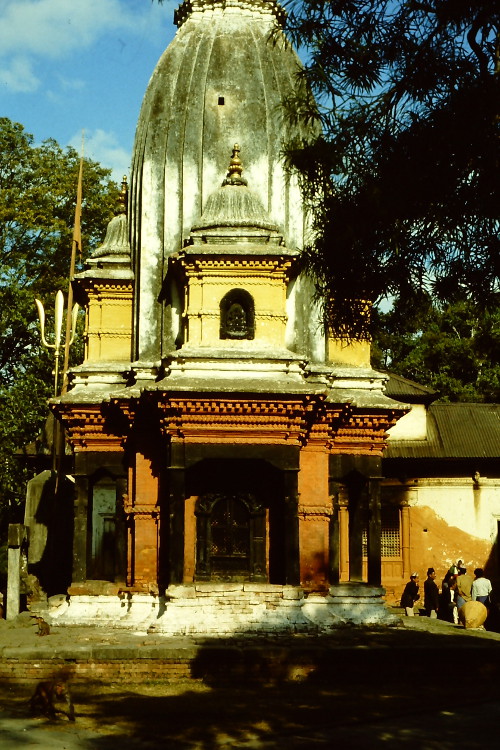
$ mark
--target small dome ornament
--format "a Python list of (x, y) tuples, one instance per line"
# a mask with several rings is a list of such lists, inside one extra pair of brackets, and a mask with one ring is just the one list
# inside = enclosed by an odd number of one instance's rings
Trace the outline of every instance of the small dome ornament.
[(227, 175), (222, 183), (222, 186), (230, 185), (235, 186), (247, 186), (247, 180), (242, 175), (243, 168), (242, 163), (239, 157), (240, 152), (240, 148), (238, 144), (234, 144), (231, 158)]
[(127, 177), (124, 175), (121, 185), (121, 189), (117, 197), (115, 212), (114, 216), (108, 224), (105, 238), (103, 243), (91, 254), (90, 259), (110, 257), (130, 257), (130, 253), (129, 234), (127, 216), (127, 208), (128, 190)]
[(241, 230), (245, 228), (251, 228), (258, 231), (262, 230), (274, 232), (278, 232), (278, 227), (272, 220), (264, 208), (259, 198), (248, 187), (247, 180), (242, 176), (243, 166), (239, 156), (240, 150), (239, 144), (234, 144), (227, 174), (221, 185), (208, 197), (202, 216), (192, 227), (192, 232), (229, 228)]

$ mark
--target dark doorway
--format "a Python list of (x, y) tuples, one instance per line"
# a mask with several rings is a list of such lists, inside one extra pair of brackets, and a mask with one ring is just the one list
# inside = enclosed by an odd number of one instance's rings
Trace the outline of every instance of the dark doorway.
[(227, 572), (249, 576), (250, 572), (251, 520), (249, 511), (245, 504), (237, 495), (224, 495), (214, 505), (210, 520), (211, 547), (210, 552), (212, 573), (216, 575)]
[(89, 550), (89, 578), (96, 580), (105, 580), (109, 581), (124, 580), (125, 556), (125, 526), (122, 502), (122, 498), (124, 491), (124, 481), (107, 474), (101, 474), (92, 485), (91, 500), (89, 507), (89, 538), (88, 542)]
[(196, 508), (197, 524), (197, 545), (196, 576), (198, 580), (241, 581), (266, 581), (266, 509), (252, 493), (205, 493), (198, 499)]
[(197, 496), (196, 511), (196, 569), (195, 576), (197, 580), (232, 581), (241, 580), (284, 583), (285, 558), (284, 529), (284, 496), (282, 472), (263, 460), (221, 459), (205, 459), (189, 469), (187, 495)]

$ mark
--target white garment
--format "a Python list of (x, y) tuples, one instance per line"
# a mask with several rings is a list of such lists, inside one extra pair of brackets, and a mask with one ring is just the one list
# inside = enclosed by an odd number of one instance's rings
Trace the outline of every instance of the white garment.
[(484, 577), (474, 579), (472, 586), (472, 600), (477, 600), (477, 596), (489, 596), (492, 590), (492, 586), (490, 580)]

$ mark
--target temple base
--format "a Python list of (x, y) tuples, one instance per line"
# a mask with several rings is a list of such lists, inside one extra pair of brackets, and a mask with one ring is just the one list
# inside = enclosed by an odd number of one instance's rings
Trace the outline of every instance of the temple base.
[(389, 612), (383, 600), (384, 589), (363, 584), (344, 584), (332, 587), (328, 596), (313, 594), (306, 595), (300, 587), (252, 583), (198, 583), (185, 585), (172, 585), (167, 588), (164, 597), (146, 593), (119, 592), (115, 595), (73, 595), (66, 601), (60, 601), (45, 614), (53, 623), (83, 625), (91, 625), (130, 629), (170, 636), (211, 636), (278, 635), (298, 633), (311, 634), (327, 633), (344, 624), (367, 625), (396, 625), (400, 620)]
[(396, 625), (400, 622), (400, 618), (389, 611), (386, 606), (383, 598), (385, 591), (384, 587), (371, 585), (364, 583), (346, 583), (333, 586), (329, 589), (328, 608), (330, 613), (344, 622), (356, 625), (378, 624), (385, 625)]

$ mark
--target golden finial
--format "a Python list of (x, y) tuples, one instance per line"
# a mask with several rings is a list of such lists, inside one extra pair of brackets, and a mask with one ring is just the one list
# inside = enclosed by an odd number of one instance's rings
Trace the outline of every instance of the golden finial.
[(118, 196), (117, 203), (117, 214), (127, 214), (128, 189), (127, 177), (125, 174), (122, 179), (121, 190)]
[(233, 148), (232, 155), (229, 166), (228, 172), (225, 179), (222, 184), (225, 185), (240, 185), (247, 186), (247, 180), (242, 177), (242, 163), (239, 157), (240, 149), (238, 144), (235, 144)]

